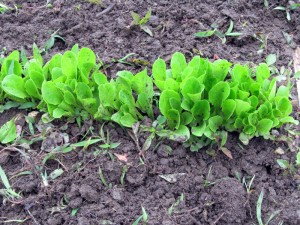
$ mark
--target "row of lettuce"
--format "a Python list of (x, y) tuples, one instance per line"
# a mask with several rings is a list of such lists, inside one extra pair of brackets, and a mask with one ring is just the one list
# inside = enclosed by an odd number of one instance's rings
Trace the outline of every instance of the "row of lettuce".
[[(70, 51), (54, 55), (49, 62), (44, 63), (37, 47), (34, 45), (32, 59), (27, 58), (24, 52), (14, 51), (2, 61), (0, 79), (0, 101), (4, 103), (9, 100), (17, 102), (34, 102), (37, 108), (47, 113), (54, 118), (86, 118), (91, 117), (97, 120), (106, 121), (113, 121), (125, 127), (131, 127), (146, 116), (155, 121), (158, 115), (162, 122), (160, 127), (155, 128), (165, 131), (169, 131), (183, 142), (191, 140), (202, 140), (199, 148), (212, 141), (216, 141), (222, 133), (236, 131), (240, 133), (241, 139), (248, 140), (255, 136), (268, 136), (272, 128), (281, 126), (286, 123), (299, 123), (290, 116), (293, 107), (289, 99), (290, 86), (281, 86), (277, 87), (276, 78), (271, 78), (268, 66), (262, 63), (255, 68), (250, 68), (246, 65), (233, 65), (225, 60), (210, 61), (197, 56), (188, 62), (182, 53), (176, 52), (171, 59), (169, 70), (164, 60), (158, 59), (153, 63), (151, 76), (149, 76), (146, 69), (136, 74), (126, 71), (119, 71), (115, 79), (109, 79), (100, 71), (102, 64), (97, 62), (95, 53), (90, 48), (80, 48), (76, 44)], [(155, 109), (159, 109), (160, 115), (154, 113)]]

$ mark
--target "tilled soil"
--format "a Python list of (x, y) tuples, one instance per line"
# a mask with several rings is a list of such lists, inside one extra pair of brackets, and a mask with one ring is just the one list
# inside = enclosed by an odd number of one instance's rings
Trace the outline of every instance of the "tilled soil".
[[(258, 224), (256, 209), (258, 197), (263, 190), (264, 195), (262, 206), (262, 219), (265, 224), (272, 213), (278, 213), (270, 224), (300, 224), (300, 198), (298, 170), (292, 175), (278, 166), (276, 159), (282, 158), (295, 162), (294, 154), (285, 142), (274, 142), (255, 137), (248, 146), (241, 145), (236, 134), (231, 134), (226, 147), (232, 152), (232, 161), (221, 152), (208, 149), (194, 154), (177, 143), (155, 139), (142, 160), (139, 156), (139, 148), (124, 129), (111, 124), (105, 125), (105, 131), (109, 131), (111, 142), (120, 144), (116, 149), (101, 150), (98, 143), (85, 150), (79, 148), (67, 154), (58, 154), (43, 165), (42, 161), (50, 150), (63, 143), (62, 134), (68, 137), (72, 144), (88, 138), (83, 135), (92, 127), (95, 136), (98, 132), (100, 124), (87, 121), (82, 128), (77, 127), (76, 123), (67, 125), (59, 121), (49, 130), (44, 140), (34, 143), (30, 149), (19, 147), (29, 158), (25, 157), (13, 148), (0, 148), (0, 164), (6, 173), (14, 190), (21, 193), (22, 198), (12, 202), (6, 201), (0, 195), (0, 223), (17, 224), (8, 220), (27, 220), (22, 224), (83, 224), (131, 224), (141, 215), (143, 206), (148, 214), (148, 224), (161, 224), (165, 225), (182, 224), (218, 224), (222, 225), (247, 224)], [(5, 47), (8, 52), (23, 47), (30, 54), (32, 43), (36, 42), (39, 46), (43, 46), (52, 33), (57, 30), (59, 35), (66, 39), (66, 44), (58, 40), (45, 58), (69, 48), (76, 43), (93, 48), (104, 62), (110, 62), (112, 58), (121, 58), (132, 52), (136, 53), (135, 58), (153, 62), (158, 56), (168, 60), (175, 51), (184, 52), (188, 57), (198, 54), (210, 58), (220, 57), (235, 62), (262, 62), (267, 54), (274, 53), (278, 55), (277, 65), (287, 65), (292, 58), (292, 49), (283, 36), (282, 31), (288, 33), (299, 46), (300, 21), (299, 10), (291, 12), (291, 22), (286, 21), (284, 12), (272, 10), (279, 5), (286, 5), (288, 1), (269, 1), (269, 8), (264, 7), (263, 1), (190, 1), (186, 0), (162, 1), (116, 1), (110, 11), (101, 14), (112, 2), (104, 1), (102, 6), (80, 1), (52, 1), (53, 8), (45, 7), (46, 1), (4, 1), (11, 5), (18, 4), (20, 10), (0, 15), (0, 50)], [(208, 29), (212, 23), (216, 23), (224, 33), (227, 29), (230, 19), (234, 21), (234, 31), (243, 32), (242, 36), (228, 39), (224, 46), (217, 37), (200, 39), (194, 37), (194, 33)], [(152, 15), (148, 25), (155, 36), (151, 37), (136, 27), (129, 28), (131, 21), (130, 11), (135, 11), (143, 16), (150, 7)], [(49, 173), (60, 168), (65, 172), (55, 179), (48, 178), (48, 186), (43, 183), (41, 173)], [(253, 37), (254, 34), (268, 37), (267, 45), (262, 55), (256, 54), (261, 45), (260, 41)], [(138, 68), (126, 67), (122, 64), (115, 64), (108, 74), (113, 77), (116, 71), (126, 68), (134, 70)], [(1, 124), (20, 111), (10, 111), (0, 114)], [(29, 134), (28, 125), (21, 121), (25, 137), (32, 138)], [(145, 141), (148, 134), (142, 133), (140, 139), (141, 146)], [(24, 171), (31, 171), (32, 175), (14, 176)], [(279, 155), (274, 152), (280, 147), (285, 154)], [(161, 175), (171, 175), (174, 180), (167, 180)], [(245, 183), (249, 184), (254, 175), (252, 186), (247, 190)], [(126, 156), (127, 162), (117, 159), (121, 156)], [(99, 167), (105, 181), (99, 176)]]

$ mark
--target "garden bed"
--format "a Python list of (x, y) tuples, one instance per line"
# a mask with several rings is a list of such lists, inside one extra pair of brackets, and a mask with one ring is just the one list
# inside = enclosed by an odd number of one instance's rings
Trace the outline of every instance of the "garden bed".
[[(56, 147), (61, 145), (66, 137), (74, 144), (100, 132), (102, 123), (91, 121), (85, 121), (80, 129), (77, 124), (54, 120), (45, 140), (34, 143), (29, 150), (22, 148), (30, 158), (26, 158), (12, 147), (0, 147), (0, 164), (6, 173), (14, 190), (21, 193), (22, 198), (9, 202), (0, 196), (0, 221), (15, 225), (19, 219), (25, 224), (132, 224), (141, 216), (143, 207), (148, 215), (148, 224), (259, 224), (256, 208), (259, 196), (263, 190), (264, 195), (261, 210), (261, 217), (265, 224), (272, 214), (277, 214), (270, 224), (300, 224), (299, 206), (300, 202), (299, 179), (299, 170), (297, 166), (293, 172), (288, 169), (284, 170), (277, 164), (277, 159), (283, 159), (295, 164), (295, 151), (299, 146), (299, 135), (291, 135), (300, 128), (291, 126), (274, 132), (277, 136), (276, 141), (267, 141), (262, 138), (253, 138), (247, 146), (242, 145), (236, 133), (230, 134), (226, 146), (232, 154), (232, 159), (216, 149), (207, 148), (196, 153), (184, 148), (181, 144), (156, 137), (150, 147), (144, 154), (144, 158), (139, 156), (139, 148), (126, 130), (114, 124), (107, 124), (103, 127), (105, 135), (109, 134), (110, 143), (118, 143), (111, 149), (101, 148), (96, 144), (86, 149), (79, 148), (66, 154), (57, 154), (56, 160), (50, 159), (43, 165), (43, 159)], [(93, 49), (105, 64), (110, 64), (113, 59), (119, 59), (130, 53), (137, 53), (126, 60), (133, 65), (114, 63), (104, 71), (109, 77), (115, 78), (116, 71), (124, 70), (139, 71), (159, 57), (167, 61), (175, 51), (182, 51), (188, 59), (197, 54), (212, 60), (220, 58), (233, 62), (258, 64), (265, 61), (266, 56), (272, 53), (277, 55), (276, 67), (285, 66), (287, 69), (294, 50), (283, 35), (282, 30), (291, 36), (295, 44), (299, 45), (300, 20), (299, 9), (291, 13), (291, 21), (287, 21), (285, 12), (273, 10), (276, 6), (287, 5), (287, 1), (269, 1), (269, 6), (265, 7), (263, 1), (118, 1), (114, 4), (105, 1), (103, 6), (82, 1), (64, 1), (58, 0), (52, 2), (50, 7), (39, 1), (15, 1), (8, 4), (13, 7), (14, 3), (21, 9), (0, 15), (0, 50), (6, 48), (7, 53), (22, 47), (31, 55), (33, 41), (41, 48), (54, 32), (64, 38), (65, 42), (57, 39), (54, 45), (45, 56), (47, 60), (54, 54), (71, 48), (75, 43)], [(218, 37), (204, 38), (195, 38), (195, 32), (209, 30), (212, 23), (218, 24), (221, 31), (225, 32), (229, 26), (230, 20), (234, 21), (234, 30), (243, 33), (238, 37), (229, 37), (224, 45)], [(25, 120), (28, 111), (11, 109), (0, 114), (0, 126), (14, 116), (19, 115), (18, 125), (23, 129), (25, 137), (31, 139), (40, 135), (36, 126), (34, 136), (30, 132), (30, 128)], [(153, 33), (153, 37), (136, 27), (129, 27), (132, 21), (131, 10), (143, 15), (152, 8), (152, 16), (147, 24)], [(38, 169), (49, 174), (54, 171), (63, 170), (63, 174), (53, 179), (49, 178), (46, 186)], [(299, 119), (295, 90), (291, 95), (294, 102), (294, 118)], [(149, 133), (143, 131), (139, 138), (139, 143), (144, 143)], [(20, 176), (13, 176), (26, 171), (33, 173)], [(101, 13), (105, 8), (111, 6), (111, 11)], [(291, 137), (293, 141), (286, 141), (285, 137)]]

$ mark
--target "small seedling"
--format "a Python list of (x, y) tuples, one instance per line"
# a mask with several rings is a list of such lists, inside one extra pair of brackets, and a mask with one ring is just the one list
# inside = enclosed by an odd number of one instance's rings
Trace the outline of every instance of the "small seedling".
[(149, 27), (147, 26), (146, 25), (149, 20), (151, 16), (151, 9), (149, 9), (146, 14), (142, 19), (140, 16), (140, 15), (132, 11), (131, 14), (131, 15), (133, 19), (133, 21), (130, 26), (134, 25), (139, 26), (141, 30), (142, 30), (151, 36), (153, 36), (153, 34)]
[(99, 5), (103, 5), (103, 1), (101, 0), (86, 0), (86, 2), (88, 2), (92, 4)]
[(293, 175), (295, 172), (295, 168), (293, 164), (294, 163), (291, 163), (287, 160), (282, 159), (278, 159), (276, 160), (279, 166), (283, 169), (285, 174), (289, 173), (288, 172)]
[(0, 189), (0, 195), (2, 195), (9, 200), (13, 200), (16, 199), (21, 198), (20, 194), (15, 192), (11, 187), (8, 179), (6, 175), (4, 170), (3, 170), (1, 166), (0, 167), (0, 175), (1, 181), (3, 184), (5, 188), (6, 189)]
[(247, 183), (246, 179), (247, 178), (243, 177), (242, 182), (244, 185), (246, 189), (248, 196), (252, 191), (251, 187), (255, 177), (255, 175), (253, 175), (253, 176), (249, 182)]
[(142, 205), (142, 215), (137, 218), (133, 223), (132, 225), (138, 225), (141, 220), (142, 220), (143, 223), (141, 224), (146, 225), (148, 221), (148, 215), (144, 207)]
[[(256, 207), (256, 213), (258, 224), (259, 225), (268, 225), (275, 217), (276, 216), (280, 213), (280, 211), (276, 211), (270, 215), (270, 216), (266, 223), (263, 222), (262, 217), (262, 211), (261, 213), (262, 204), (264, 196), (264, 191), (262, 190), (259, 196)], [(284, 223), (282, 222), (281, 222), (277, 225), (281, 225)]]
[(104, 143), (105, 144), (101, 144), (99, 147), (103, 149), (112, 149), (116, 148), (121, 144), (119, 143), (111, 143), (110, 138), (110, 134), (108, 130), (107, 131), (105, 136), (104, 127), (104, 123), (103, 123), (100, 129), (100, 136), (102, 139)]
[(300, 8), (300, 4), (298, 3), (294, 3), (286, 6), (278, 6), (274, 8), (274, 10), (278, 10), (285, 11), (287, 20), (290, 21), (291, 21), (291, 17), (290, 12), (297, 9), (299, 6)]
[(214, 183), (209, 181), (209, 177), (210, 177), (212, 166), (210, 166), (209, 169), (206, 179), (204, 181), (204, 187), (208, 187), (214, 184)]
[(50, 37), (46, 42), (44, 47), (45, 48), (41, 50), (41, 53), (44, 52), (47, 54), (48, 54), (48, 51), (54, 46), (56, 38), (57, 39), (58, 39), (65, 43), (65, 39), (63, 38), (59, 35), (56, 33), (60, 30), (55, 31), (53, 34), (52, 33)]
[(264, 5), (267, 9), (269, 5), (269, 1), (268, 0), (264, 0)]
[(122, 168), (122, 174), (121, 172), (120, 182), (123, 187), (124, 185), (124, 181), (126, 174), (128, 170), (128, 168), (125, 164)]
[(75, 11), (80, 11), (81, 7), (81, 5), (79, 4), (74, 6)]
[(296, 163), (299, 168), (300, 166), (300, 151), (299, 151), (296, 156)]
[[(17, 223), (21, 224), (27, 221), (29, 218), (24, 219), (23, 220), (21, 219), (15, 219), (7, 220), (3, 221), (3, 224), (15, 224)], [(2, 222), (1, 220), (0, 222)]]
[(130, 53), (128, 54), (122, 58), (120, 59), (116, 59), (112, 58), (112, 61), (115, 63), (119, 63), (132, 66), (133, 65), (132, 63), (127, 61), (127, 59), (131, 56), (135, 55), (135, 53)]
[(258, 40), (261, 44), (259, 50), (257, 52), (258, 55), (260, 55), (265, 51), (267, 50), (268, 39), (269, 35), (265, 35), (259, 32), (255, 34), (253, 34), (253, 37)]
[(100, 179), (104, 186), (108, 186), (108, 185), (102, 171), (100, 167), (100, 165), (98, 171)]
[(79, 209), (80, 208), (76, 208), (72, 209), (71, 213), (71, 217), (74, 217), (77, 213)]
[(184, 201), (184, 194), (181, 194), (180, 196), (175, 203), (172, 204), (171, 207), (168, 208), (168, 213), (170, 217), (175, 209), (175, 207), (177, 207), (180, 203), (180, 202)]
[(0, 14), (3, 14), (11, 10), (13, 9), (8, 6), (2, 3), (0, 3)]
[(230, 22), (230, 24), (226, 32), (224, 33), (223, 33), (219, 30), (217, 25), (214, 24), (210, 26), (215, 29), (206, 31), (198, 32), (194, 35), (197, 37), (203, 38), (205, 37), (209, 37), (215, 35), (222, 40), (222, 43), (225, 44), (226, 42), (226, 37), (236, 37), (242, 35), (242, 33), (238, 32), (232, 32), (234, 27), (234, 23), (231, 19)]
[(266, 58), (266, 63), (268, 66), (272, 75), (276, 74), (277, 75), (276, 78), (278, 82), (287, 80), (289, 83), (290, 78), (292, 74), (292, 72), (291, 65), (293, 61), (290, 61), (287, 66), (288, 67), (282, 66), (281, 66), (279, 70), (275, 65), (277, 58), (276, 54), (269, 54)]

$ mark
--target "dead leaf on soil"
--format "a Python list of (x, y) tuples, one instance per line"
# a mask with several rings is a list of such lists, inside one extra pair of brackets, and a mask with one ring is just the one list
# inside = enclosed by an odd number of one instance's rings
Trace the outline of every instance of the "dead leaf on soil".
[(225, 147), (221, 147), (221, 150), (228, 158), (233, 159), (233, 157), (231, 151), (229, 150)]
[(15, 133), (17, 133), (17, 137), (20, 137), (22, 133), (22, 126), (18, 125), (16, 125), (17, 132)]
[(287, 42), (287, 43), (291, 48), (295, 49), (297, 47), (296, 44), (291, 36), (287, 33), (283, 31), (282, 32), (282, 33)]
[(284, 154), (284, 150), (282, 148), (278, 147), (274, 152), (279, 155), (283, 155)]
[(172, 174), (160, 175), (158, 176), (164, 179), (170, 183), (176, 183), (179, 178), (187, 174), (185, 173), (175, 173), (177, 174)]
[(129, 155), (125, 154), (123, 155), (115, 153), (114, 154), (118, 159), (119, 160), (126, 163), (128, 161), (127, 156)]
[(294, 68), (294, 72), (296, 73), (300, 71), (300, 47), (297, 47), (293, 53)]

